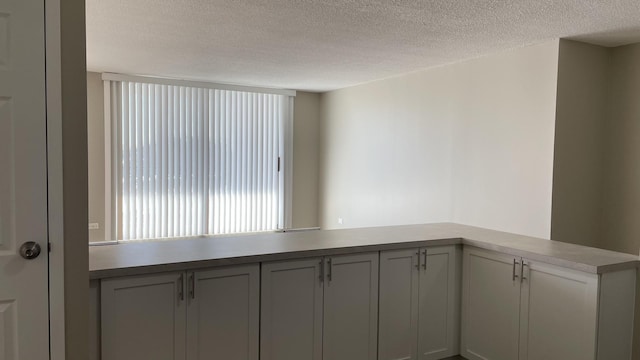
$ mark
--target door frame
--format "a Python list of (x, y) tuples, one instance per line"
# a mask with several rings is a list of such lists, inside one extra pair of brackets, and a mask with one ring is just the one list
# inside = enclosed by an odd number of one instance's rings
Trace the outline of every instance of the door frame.
[(52, 89), (61, 89), (61, 61), (60, 0), (45, 0), (45, 39), (46, 67), (46, 105), (47, 127), (47, 165), (48, 207), (48, 229), (49, 243), (52, 250), (49, 254), (49, 314), (50, 360), (65, 359), (65, 317), (64, 294), (64, 251), (53, 251), (64, 248), (63, 203), (62, 140), (62, 95)]
[[(87, 196), (80, 187), (78, 192), (64, 194), (64, 188), (71, 189), (86, 180), (86, 163), (78, 160), (86, 156), (86, 131), (77, 131), (74, 139), (70, 133), (74, 125), (86, 126), (86, 71), (85, 0), (43, 0), (45, 5), (44, 21), (45, 25), (47, 149), (48, 220), (49, 254), (49, 343), (51, 360), (84, 359), (88, 358), (88, 295), (89, 289)], [(64, 161), (74, 166), (76, 171), (64, 171)], [(77, 101), (84, 96), (85, 101)]]

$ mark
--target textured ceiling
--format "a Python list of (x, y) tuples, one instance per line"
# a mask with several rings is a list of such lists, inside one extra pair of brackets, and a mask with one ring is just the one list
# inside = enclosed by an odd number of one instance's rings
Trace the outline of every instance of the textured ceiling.
[(342, 0), (315, 1), (309, 0), (86, 0), (87, 22), (87, 60), (89, 70), (181, 78), (302, 90), (325, 91), (398, 75), (506, 49), (537, 43), (560, 37), (567, 37), (607, 46), (616, 46), (640, 41), (640, 0)]

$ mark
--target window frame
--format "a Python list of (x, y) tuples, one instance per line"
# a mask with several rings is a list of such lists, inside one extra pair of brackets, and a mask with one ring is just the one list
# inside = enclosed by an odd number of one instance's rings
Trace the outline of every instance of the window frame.
[[(285, 95), (289, 97), (289, 110), (285, 114), (282, 126), (283, 140), (280, 144), (281, 149), (279, 181), (280, 186), (279, 211), (278, 231), (284, 231), (292, 228), (293, 160), (293, 128), (296, 91), (292, 90), (235, 85), (177, 79), (141, 76), (110, 73), (102, 73), (104, 90), (105, 178), (105, 241), (100, 244), (148, 240), (154, 239), (144, 239), (122, 240), (117, 238), (117, 214), (116, 198), (113, 194), (115, 185), (119, 181), (118, 172), (112, 160), (117, 157), (117, 138), (113, 137), (115, 125), (112, 121), (111, 112), (112, 111), (111, 82), (123, 81), (176, 86), (194, 87), (207, 89), (249, 92), (267, 94)], [(222, 236), (217, 234), (207, 234), (209, 235), (188, 236), (183, 238), (190, 238), (206, 236)]]

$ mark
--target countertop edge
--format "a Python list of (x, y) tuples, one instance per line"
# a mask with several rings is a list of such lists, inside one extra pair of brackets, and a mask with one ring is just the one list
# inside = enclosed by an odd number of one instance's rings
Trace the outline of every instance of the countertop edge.
[(458, 237), (446, 238), (370, 245), (341, 247), (300, 251), (282, 252), (258, 255), (202, 260), (127, 267), (123, 267), (108, 269), (104, 269), (90, 270), (90, 280), (98, 280), (117, 277), (144, 275), (167, 272), (194, 270), (213, 267), (240, 265), (263, 262), (281, 261), (317, 257), (394, 250), (399, 250), (420, 247), (432, 247), (456, 245), (462, 245), (462, 238)]
[(640, 260), (633, 260), (612, 264), (597, 266), (559, 258), (551, 256), (539, 254), (529, 251), (517, 249), (511, 247), (498, 245), (485, 242), (485, 241), (463, 238), (461, 244), (472, 246), (483, 249), (521, 257), (531, 260), (538, 261), (566, 268), (599, 275), (605, 273), (637, 268), (636, 269), (640, 267)]
[[(94, 267), (89, 269), (90, 280), (168, 272), (193, 270), (214, 267), (337, 255), (405, 249), (420, 247), (431, 247), (461, 244), (521, 257), (587, 273), (598, 274), (640, 268), (640, 259), (633, 255), (575, 245), (521, 235), (451, 223), (441, 223), (377, 228), (348, 229), (335, 233), (331, 230), (321, 230), (317, 233), (297, 236), (264, 235), (260, 237), (228, 238), (219, 243), (214, 238), (204, 246), (204, 251), (193, 251), (194, 246), (198, 246), (198, 242), (187, 243), (183, 248), (177, 241), (158, 246), (159, 242), (154, 243), (152, 250), (165, 252), (160, 259), (146, 258), (120, 259), (120, 254), (126, 253), (128, 244), (103, 246), (90, 252), (90, 262), (94, 260)], [(262, 239), (273, 242), (273, 248), (266, 247), (261, 250), (253, 249), (253, 241)], [(335, 245), (323, 243), (309, 246), (310, 241), (322, 241), (333, 237), (339, 240)], [(224, 247), (225, 241), (232, 246), (232, 251), (219, 251), (216, 246)], [(233, 247), (236, 240), (248, 249), (246, 252)], [(144, 250), (146, 246), (139, 243), (131, 245), (133, 249)], [(375, 238), (369, 243), (365, 239), (372, 234), (372, 230)], [(303, 241), (303, 246), (296, 245), (298, 240)], [(399, 240), (406, 236), (407, 241)], [(190, 249), (191, 253), (183, 249)]]

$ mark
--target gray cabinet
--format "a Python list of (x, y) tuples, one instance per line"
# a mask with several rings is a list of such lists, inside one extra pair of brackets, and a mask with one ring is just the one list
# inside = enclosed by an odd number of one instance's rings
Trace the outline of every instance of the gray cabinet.
[(322, 351), (323, 283), (321, 268), (324, 259), (320, 258), (267, 263), (262, 264), (261, 311), (261, 360), (322, 360)]
[(421, 248), (421, 257), (419, 285), (418, 356), (418, 360), (433, 360), (447, 358), (459, 354), (460, 312), (461, 260), (461, 250), (459, 246), (449, 246), (445, 247)]
[(185, 360), (186, 302), (184, 296), (184, 273), (165, 274), (101, 280), (101, 300), (102, 360), (138, 360), (143, 359), (166, 360)]
[(418, 260), (419, 254), (419, 249), (384, 251), (380, 253), (380, 280), (379, 313), (379, 360), (396, 360), (400, 359), (417, 360), (418, 342), (419, 278)]
[(462, 313), (463, 319), (461, 356), (474, 360), (485, 359), (496, 360), (514, 360), (518, 359), (520, 292), (519, 267), (517, 258), (510, 255), (465, 248), (463, 264), (463, 302)]
[(578, 271), (524, 258), (467, 247), (464, 252), (463, 322), (462, 339), (462, 355), (471, 360), (585, 360), (629, 359), (631, 355), (632, 324), (634, 304), (630, 291), (635, 285), (635, 269), (599, 275)]
[(258, 360), (259, 330), (259, 291), (260, 287), (259, 268), (257, 264), (192, 272), (187, 274), (187, 360), (208, 360), (213, 359), (236, 360)]
[(380, 252), (380, 287), (379, 360), (416, 359), (426, 360), (443, 359), (459, 353), (459, 289), (460, 279), (459, 262), (460, 252), (457, 246), (438, 247)]
[(261, 360), (318, 360), (322, 359), (341, 360), (375, 360), (377, 355), (378, 283), (378, 253), (361, 254), (268, 263), (262, 265), (261, 346)]
[(198, 360), (211, 359), (258, 360), (259, 324), (259, 264), (207, 270), (101, 280), (101, 318), (102, 360), (138, 360), (143, 359), (166, 360)]
[(323, 359), (328, 360), (377, 360), (378, 300), (378, 253), (369, 253), (331, 257), (326, 259), (327, 276), (324, 287), (324, 320)]
[[(588, 274), (543, 263), (522, 259), (522, 266), (520, 324), (520, 360), (573, 360), (596, 359), (595, 353), (597, 337), (598, 292), (598, 275)], [(602, 359), (624, 359), (625, 357), (606, 356)]]

